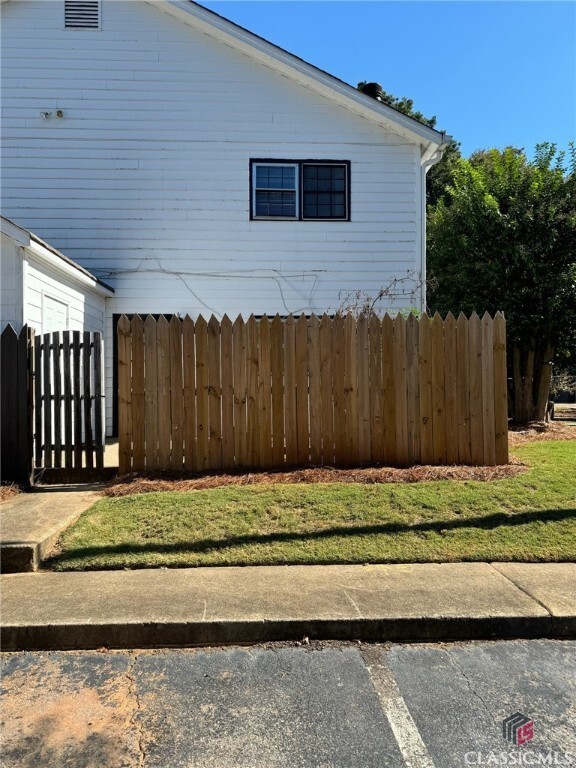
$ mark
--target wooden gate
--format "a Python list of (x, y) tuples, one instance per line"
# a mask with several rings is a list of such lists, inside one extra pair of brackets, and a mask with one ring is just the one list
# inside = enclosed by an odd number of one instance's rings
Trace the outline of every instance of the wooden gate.
[(104, 420), (103, 346), (101, 333), (76, 331), (46, 333), (35, 338), (33, 351), (34, 407), (33, 427), (34, 465), (36, 469), (64, 468), (68, 469), (103, 468), (105, 435)]

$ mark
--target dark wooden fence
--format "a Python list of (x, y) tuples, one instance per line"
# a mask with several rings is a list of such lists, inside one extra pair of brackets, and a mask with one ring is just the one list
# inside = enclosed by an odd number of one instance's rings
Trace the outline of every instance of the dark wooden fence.
[(505, 321), (501, 314), (491, 316), (403, 317), (302, 317), (249, 319), (185, 318), (121, 317), (118, 326), (120, 472), (167, 469), (197, 471), (265, 467), (273, 468), (322, 465), (504, 464), (508, 462)]
[(32, 430), (33, 360), (29, 354), (34, 338), (34, 331), (25, 325), (18, 334), (9, 324), (0, 335), (0, 347), (1, 371), (0, 377), (1, 395), (1, 462), (0, 473), (2, 481), (10, 481), (25, 484), (29, 482), (32, 469)]
[(104, 464), (105, 430), (104, 422), (103, 344), (100, 333), (74, 331), (54, 332), (35, 336), (34, 331), (25, 326), (18, 335), (11, 326), (7, 326), (1, 336), (1, 417), (2, 456), (1, 479), (27, 484), (35, 470), (50, 469), (101, 469)]

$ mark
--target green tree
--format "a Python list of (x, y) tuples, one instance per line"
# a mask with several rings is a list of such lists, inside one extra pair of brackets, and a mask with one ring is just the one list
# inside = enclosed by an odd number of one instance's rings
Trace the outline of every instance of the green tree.
[(510, 415), (519, 423), (543, 419), (549, 395), (552, 364), (555, 355), (566, 361), (575, 357), (576, 319), (576, 152), (572, 145), (567, 168), (564, 153), (558, 153), (554, 144), (537, 145), (534, 160), (529, 160), (523, 151), (512, 147), (476, 152), (469, 160), (459, 159), (455, 165), (453, 180), (446, 194), (428, 212), (428, 266), (436, 287), (429, 294), (431, 310), (472, 313), (504, 311), (507, 320)]
[[(460, 143), (451, 138), (444, 151), (442, 159), (430, 169), (427, 175), (426, 198), (428, 205), (436, 205), (440, 199), (444, 197), (452, 181), (452, 177), (458, 160), (461, 156)], [(381, 99), (383, 103), (417, 120), (430, 128), (435, 128), (437, 120), (436, 116), (428, 118), (419, 111), (414, 109), (414, 101), (406, 97), (397, 97), (383, 90)], [(357, 88), (361, 91), (366, 82), (359, 82)]]

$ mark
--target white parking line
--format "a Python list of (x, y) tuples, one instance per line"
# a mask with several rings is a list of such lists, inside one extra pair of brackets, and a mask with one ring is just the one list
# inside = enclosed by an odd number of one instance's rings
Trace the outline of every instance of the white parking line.
[(384, 664), (382, 658), (382, 649), (370, 646), (364, 646), (359, 650), (371, 678), (372, 683), (380, 701), (382, 709), (388, 720), (407, 768), (436, 768), (431, 758), (397, 685), (390, 671)]

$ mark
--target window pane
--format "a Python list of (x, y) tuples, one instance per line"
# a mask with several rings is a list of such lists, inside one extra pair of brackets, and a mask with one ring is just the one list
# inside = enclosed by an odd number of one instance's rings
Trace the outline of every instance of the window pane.
[(272, 165), (268, 166), (256, 166), (256, 189), (287, 189), (294, 190), (296, 185), (296, 170), (293, 166)]
[(347, 215), (346, 206), (346, 192), (347, 168), (343, 165), (315, 165), (305, 164), (302, 169), (303, 177), (303, 218), (334, 218), (345, 219)]
[(296, 196), (295, 191), (278, 191), (256, 190), (256, 206), (255, 215), (267, 217), (287, 217), (294, 218), (296, 215)]

